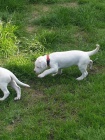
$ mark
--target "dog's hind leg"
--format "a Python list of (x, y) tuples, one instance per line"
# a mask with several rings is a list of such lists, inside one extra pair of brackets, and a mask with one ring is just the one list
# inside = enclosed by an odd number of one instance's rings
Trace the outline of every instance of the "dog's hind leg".
[(1, 99), (0, 97), (0, 101), (2, 101), (6, 99), (9, 95), (10, 93), (7, 88), (7, 84), (2, 84), (1, 86), (0, 84), (0, 89), (3, 91), (4, 95)]
[(21, 97), (21, 89), (13, 79), (10, 83), (11, 86), (13, 87), (17, 94), (17, 97), (14, 98), (14, 100), (19, 100)]
[(93, 63), (92, 59), (91, 61), (90, 59), (89, 68), (92, 69)]
[(80, 71), (81, 71), (82, 75), (76, 79), (78, 80), (82, 80), (88, 75), (87, 68), (87, 64), (83, 64), (85, 65), (80, 65), (78, 66)]
[(59, 69), (57, 74), (62, 74), (62, 69)]

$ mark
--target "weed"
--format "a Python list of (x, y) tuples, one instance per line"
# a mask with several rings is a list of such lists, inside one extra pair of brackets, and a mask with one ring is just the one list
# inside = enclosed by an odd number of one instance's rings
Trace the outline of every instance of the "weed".
[(18, 50), (18, 46), (17, 46), (19, 42), (19, 41), (15, 35), (14, 32), (16, 31), (17, 27), (16, 26), (11, 24), (10, 22), (6, 23), (6, 24), (1, 21), (0, 24), (0, 54), (2, 57), (6, 57), (7, 59), (8, 56), (16, 54), (16, 53)]
[(45, 50), (45, 47), (44, 46), (40, 41), (36, 35), (33, 36), (29, 38), (24, 37), (22, 38), (21, 39), (20, 45), (21, 43), (20, 47), (20, 51), (27, 54), (27, 53), (33, 55), (39, 56), (40, 54), (44, 54)]
[(0, 2), (0, 12), (1, 10), (4, 11), (8, 10), (9, 12), (13, 12), (17, 10), (23, 10), (23, 9), (26, 5), (27, 4), (27, 0), (22, 0), (17, 2), (17, 0), (12, 0), (14, 1), (10, 0), (6, 0), (8, 1), (2, 0)]
[(19, 57), (19, 55), (16, 57), (17, 56), (13, 57), (15, 56), (10, 57), (4, 66), (8, 69), (9, 69), (19, 77), (24, 78), (22, 79), (26, 79), (26, 74), (28, 78), (31, 79), (33, 78), (34, 70), (34, 63), (31, 63), (31, 62), (27, 56), (24, 56), (20, 55)]

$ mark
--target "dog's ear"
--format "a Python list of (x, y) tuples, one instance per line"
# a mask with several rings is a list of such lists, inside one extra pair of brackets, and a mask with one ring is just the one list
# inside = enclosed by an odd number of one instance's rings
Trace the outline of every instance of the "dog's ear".
[(41, 56), (37, 59), (38, 63), (41, 63), (43, 61), (43, 57)]
[(43, 69), (47, 68), (47, 63), (44, 61), (39, 62), (41, 63), (41, 68), (45, 68)]

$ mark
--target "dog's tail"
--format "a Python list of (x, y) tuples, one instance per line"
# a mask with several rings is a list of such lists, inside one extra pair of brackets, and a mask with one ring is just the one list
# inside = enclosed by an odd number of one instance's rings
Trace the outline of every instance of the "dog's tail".
[(25, 87), (31, 87), (29, 85), (22, 82), (18, 80), (18, 79), (12, 72), (11, 74), (11, 78), (18, 84)]
[(87, 52), (89, 56), (96, 54), (99, 50), (100, 46), (99, 44), (96, 44), (96, 49), (95, 49), (91, 51), (89, 51)]

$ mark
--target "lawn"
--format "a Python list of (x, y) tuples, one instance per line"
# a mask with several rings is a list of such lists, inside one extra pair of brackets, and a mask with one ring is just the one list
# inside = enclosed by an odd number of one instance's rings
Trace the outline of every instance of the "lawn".
[[(11, 0), (6, 2), (0, 2), (0, 49), (0, 65), (10, 70), (22, 81), (30, 85), (30, 88), (26, 88), (22, 87), (22, 98), (18, 101), (14, 101), (15, 91), (9, 87), (10, 95), (6, 100), (0, 103), (0, 140), (105, 140), (105, 46), (105, 0), (29, 0), (13, 1)], [(92, 70), (88, 69), (89, 74), (83, 81), (77, 81), (76, 78), (81, 74), (76, 66), (64, 69), (62, 74), (53, 77), (50, 75), (40, 79), (34, 72), (34, 62), (38, 56), (58, 51), (77, 50), (90, 51), (95, 49), (97, 43), (100, 44), (100, 51), (90, 58), (94, 61)], [(3, 94), (0, 90), (0, 98)]]

